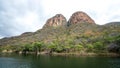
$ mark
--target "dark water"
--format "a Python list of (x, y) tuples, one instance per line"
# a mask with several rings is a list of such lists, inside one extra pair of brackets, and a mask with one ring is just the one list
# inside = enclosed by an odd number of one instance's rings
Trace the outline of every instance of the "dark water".
[(30, 55), (0, 55), (0, 68), (120, 68), (120, 58), (116, 57), (83, 57), (67, 56), (54, 56), (44, 55), (40, 56)]

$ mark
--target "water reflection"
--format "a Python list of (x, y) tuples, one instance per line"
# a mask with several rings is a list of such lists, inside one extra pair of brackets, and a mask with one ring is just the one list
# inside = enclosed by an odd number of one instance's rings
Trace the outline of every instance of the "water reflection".
[(83, 57), (67, 56), (55, 56), (43, 55), (39, 56), (33, 55), (3, 55), (5, 56), (0, 56), (0, 68), (120, 68), (120, 58), (114, 57)]
[(112, 59), (108, 61), (108, 65), (109, 63), (110, 68), (120, 68), (120, 58), (112, 58)]
[(30, 63), (21, 59), (10, 58), (6, 58), (2, 57), (0, 59), (0, 68), (31, 68), (30, 65)]

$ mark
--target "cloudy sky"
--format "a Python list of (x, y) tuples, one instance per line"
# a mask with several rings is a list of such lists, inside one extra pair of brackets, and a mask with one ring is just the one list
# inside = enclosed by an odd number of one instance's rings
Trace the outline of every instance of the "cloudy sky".
[(60, 13), (64, 15), (68, 20), (71, 15), (71, 14), (77, 11), (83, 11), (85, 12), (94, 19), (96, 23), (101, 25), (112, 21), (120, 21), (120, 0), (0, 0), (0, 38), (13, 36), (18, 35), (19, 35), (24, 32), (33, 32), (41, 28), (45, 23), (47, 19), (55, 15)]

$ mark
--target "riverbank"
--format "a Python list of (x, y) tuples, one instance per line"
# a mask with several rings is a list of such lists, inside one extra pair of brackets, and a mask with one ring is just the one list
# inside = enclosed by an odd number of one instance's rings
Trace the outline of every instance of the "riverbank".
[(54, 55), (57, 56), (55, 55), (66, 56), (106, 56), (115, 57), (119, 57), (120, 55), (120, 54), (112, 53), (53, 53), (50, 55)]
[[(37, 53), (33, 52), (28, 52), (24, 53), (20, 52), (15, 54), (29, 54), (33, 55), (31, 54), (36, 55), (47, 55), (60, 56), (108, 56), (113, 57), (111, 56), (116, 57), (120, 57), (120, 54), (116, 53), (94, 53), (90, 52), (92, 53), (82, 52), (78, 52), (80, 53), (76, 52), (64, 53), (59, 53), (55, 52), (51, 53), (41, 52)], [(12, 54), (16, 52), (14, 52), (0, 52), (0, 54)]]

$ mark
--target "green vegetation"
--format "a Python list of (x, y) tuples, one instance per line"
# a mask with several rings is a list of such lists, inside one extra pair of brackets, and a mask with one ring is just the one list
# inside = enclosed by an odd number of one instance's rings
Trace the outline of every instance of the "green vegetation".
[(23, 35), (19, 37), (15, 37), (11, 38), (10, 41), (6, 43), (3, 43), (5, 40), (9, 40), (9, 39), (3, 39), (2, 41), (2, 46), (0, 46), (0, 51), (3, 52), (11, 52), (21, 53), (19, 52), (26, 53), (34, 53), (38, 54), (43, 52), (46, 53), (50, 54), (55, 53), (82, 53), (80, 52), (89, 53), (109, 53), (111, 52), (118, 53), (119, 55), (120, 51), (120, 26), (117, 25), (119, 24), (114, 25), (110, 23), (111, 24), (103, 25), (105, 26), (93, 25), (89, 24), (89, 27), (88, 24), (81, 24), (77, 23), (79, 24), (72, 25), (68, 27), (67, 28), (62, 26), (57, 28), (58, 27), (54, 28), (50, 27), (49, 28), (45, 28), (41, 30), (39, 30), (33, 34), (25, 35), (25, 36)]
[(80, 43), (79, 44), (74, 41), (74, 38), (73, 40), (69, 39), (70, 40), (65, 40), (65, 42), (62, 42), (62, 39), (61, 41), (59, 40), (56, 41), (56, 40), (48, 44), (47, 42), (47, 44), (41, 41), (42, 42), (35, 42), (30, 44), (20, 45), (15, 45), (13, 46), (9, 45), (1, 47), (0, 46), (0, 51), (6, 50), (7, 51), (13, 50), (11, 51), (16, 52), (23, 52), (21, 53), (33, 52), (37, 54), (41, 52), (54, 53), (52, 52), (63, 53), (72, 53), (70, 52), (74, 53), (72, 52), (80, 53), (82, 51), (89, 53), (90, 52), (99, 53), (97, 52), (101, 53), (105, 53), (109, 51), (108, 49), (107, 51), (107, 47), (108, 45), (106, 44), (115, 43), (116, 43), (116, 46), (118, 43), (118, 50), (113, 51), (113, 52), (120, 53), (120, 44), (119, 46), (120, 42), (120, 36), (116, 36), (118, 37), (108, 38), (107, 39), (109, 40), (105, 41), (101, 41), (97, 42), (99, 41), (95, 42), (97, 41), (93, 42), (86, 42), (86, 40), (85, 40)]

